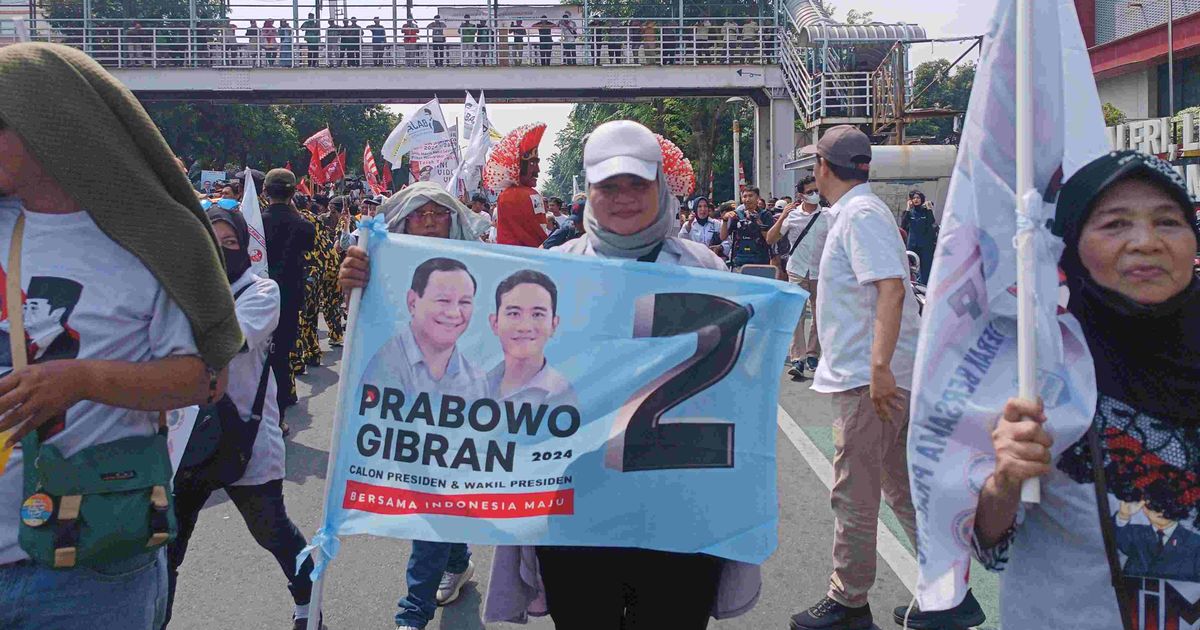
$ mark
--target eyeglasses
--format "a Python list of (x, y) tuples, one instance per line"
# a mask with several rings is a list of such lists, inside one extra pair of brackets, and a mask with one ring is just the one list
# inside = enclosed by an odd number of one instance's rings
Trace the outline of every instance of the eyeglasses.
[(409, 218), (426, 219), (431, 218), (440, 221), (444, 221), (449, 220), (452, 214), (450, 210), (443, 208), (435, 208), (437, 209), (423, 210), (416, 210), (409, 215)]

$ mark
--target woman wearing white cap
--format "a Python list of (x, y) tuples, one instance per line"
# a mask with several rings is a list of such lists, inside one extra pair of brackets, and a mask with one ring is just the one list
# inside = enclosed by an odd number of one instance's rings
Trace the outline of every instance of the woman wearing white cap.
[[(692, 630), (706, 628), (710, 617), (727, 618), (747, 612), (757, 600), (761, 579), (758, 567), (711, 556), (619, 547), (499, 547), (496, 551), (484, 620), (524, 622), (529, 615), (550, 615), (558, 630), (603, 628)], [(725, 270), (725, 264), (703, 244), (678, 238), (674, 219), (677, 206), (665, 180), (661, 147), (650, 130), (633, 121), (615, 121), (601, 125), (590, 135), (584, 150), (584, 164), (589, 186), (584, 215), (586, 235), (554, 249), (577, 254)]]

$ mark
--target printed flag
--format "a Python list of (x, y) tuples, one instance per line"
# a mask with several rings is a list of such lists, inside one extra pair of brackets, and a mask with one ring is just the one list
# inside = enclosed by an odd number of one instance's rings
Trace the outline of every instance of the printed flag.
[[(917, 509), (919, 578), (917, 594), (920, 610), (944, 610), (961, 603), (968, 586), (975, 511), (981, 486), (995, 467), (990, 433), (1007, 399), (1017, 395), (1017, 318), (1015, 234), (1018, 230), (1016, 176), (1016, 9), (1014, 0), (1000, 0), (988, 34), (972, 93), (943, 219), (917, 354), (908, 451), (912, 496)], [(1091, 422), (1096, 400), (1094, 369), (1077, 320), (1059, 308), (1061, 299), (1057, 264), (1063, 245), (1044, 225), (1053, 218), (1058, 186), (1088, 162), (1109, 151), (1097, 91), (1072, 0), (1033, 1), (1032, 33), (1034, 134), (1037, 140), (1031, 225), (1037, 249), (1037, 330), (1038, 390), (1045, 403), (1056, 456), (1084, 434)]]
[(318, 159), (322, 159), (327, 155), (334, 152), (336, 146), (333, 140), (330, 130), (327, 126), (326, 128), (314, 134), (304, 142), (305, 147)]
[(380, 180), (380, 174), (378, 169), (369, 143), (364, 147), (363, 160), (364, 176), (366, 177), (367, 183), (373, 194), (380, 194), (384, 189)]
[(489, 150), (495, 143), (493, 136), (496, 132), (488, 118), (484, 94), (482, 92), (478, 104), (467, 93), (467, 106), (464, 111), (469, 111), (474, 104), (476, 111), (469, 117), (464, 114), (464, 121), (467, 126), (469, 141), (465, 154), (449, 185), (452, 191), (460, 181), (468, 192), (478, 189), (482, 175), (482, 168), (486, 162)]
[[(249, 254), (251, 269), (255, 274), (264, 277), (268, 276), (267, 268), (268, 264), (265, 233), (258, 197), (254, 185), (246, 185), (241, 204), (241, 211), (246, 221), (250, 233)], [(248, 166), (245, 175), (245, 180), (248, 184), (252, 182), (251, 170)]]
[[(451, 138), (441, 109), (439, 100), (435, 98), (421, 107), (396, 127), (387, 138), (381, 148), (381, 156), (389, 163), (395, 165), (400, 163), (402, 156), (414, 149), (426, 144), (445, 141)], [(457, 142), (457, 137), (452, 138)]]

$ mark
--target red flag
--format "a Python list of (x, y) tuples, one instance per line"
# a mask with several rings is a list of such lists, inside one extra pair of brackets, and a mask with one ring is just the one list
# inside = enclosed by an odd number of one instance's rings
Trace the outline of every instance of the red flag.
[(291, 164), (290, 159), (286, 164), (284, 168), (289, 171), (293, 171), (294, 172)]
[(328, 154), (335, 152), (335, 145), (328, 127), (312, 135), (303, 143), (313, 155), (319, 159), (323, 160)]
[(381, 184), (379, 171), (371, 150), (369, 143), (367, 143), (364, 149), (363, 158), (363, 171), (369, 187), (374, 194), (380, 194), (383, 189)]
[(387, 191), (391, 191), (393, 183), (392, 180), (391, 170), (390, 166), (385, 163), (385, 167), (382, 171), (382, 185), (383, 189)]
[(311, 191), (307, 184), (307, 178), (303, 177), (299, 179), (296, 187), (297, 191), (307, 196), (311, 197), (312, 195)]
[(346, 155), (344, 150), (334, 157), (332, 154), (322, 161), (322, 175), (324, 183), (334, 183), (346, 177)]
[(308, 169), (308, 174), (309, 176), (315, 184), (324, 184), (328, 181), (325, 177), (324, 168), (320, 159), (316, 154), (312, 155)]

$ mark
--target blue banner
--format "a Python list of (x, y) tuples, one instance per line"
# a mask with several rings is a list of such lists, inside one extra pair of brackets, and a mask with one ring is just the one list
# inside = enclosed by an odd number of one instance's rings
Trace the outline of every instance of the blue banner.
[(355, 534), (493, 545), (530, 544), (639, 547), (680, 552), (700, 552), (751, 563), (762, 563), (777, 545), (776, 421), (779, 375), (806, 293), (794, 285), (709, 270), (583, 257), (533, 249), (390, 235), (370, 240), (371, 280), (363, 295), (342, 376), (347, 381), (323, 528), (315, 542), (332, 558), (337, 536)]

